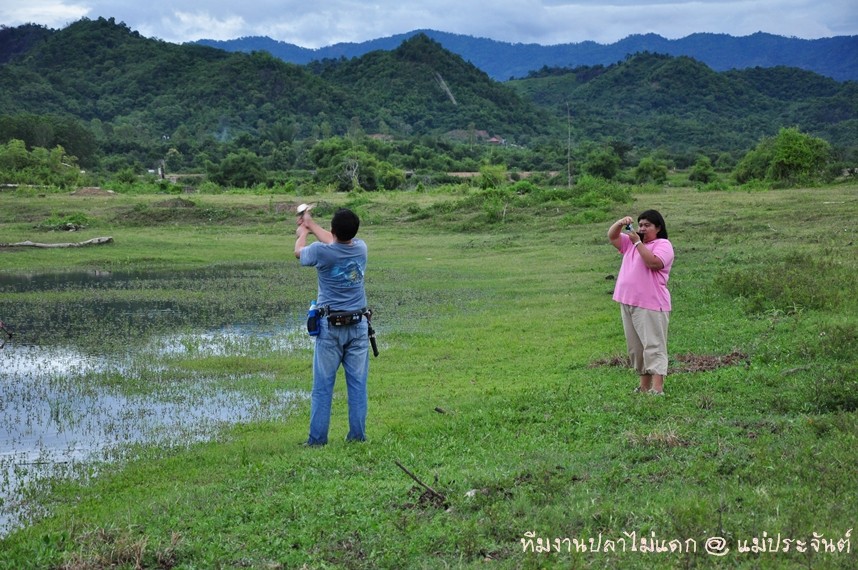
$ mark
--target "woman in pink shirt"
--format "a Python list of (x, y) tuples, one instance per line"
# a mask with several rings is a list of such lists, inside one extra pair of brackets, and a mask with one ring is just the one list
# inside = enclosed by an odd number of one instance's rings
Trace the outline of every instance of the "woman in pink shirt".
[(608, 238), (622, 255), (623, 259), (612, 298), (621, 304), (621, 315), (631, 364), (640, 376), (640, 383), (636, 391), (661, 395), (668, 364), (667, 347), (667, 334), (671, 304), (671, 299), (667, 284), (674, 257), (674, 253), (662, 215), (657, 210), (647, 210), (638, 216), (638, 233), (632, 230), (633, 217), (627, 216), (614, 222), (608, 231)]

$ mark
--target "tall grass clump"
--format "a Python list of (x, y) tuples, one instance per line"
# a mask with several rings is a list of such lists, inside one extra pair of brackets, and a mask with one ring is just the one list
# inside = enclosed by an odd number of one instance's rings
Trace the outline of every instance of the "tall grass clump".
[(718, 281), (723, 291), (742, 300), (745, 310), (749, 313), (760, 313), (776, 311), (790, 314), (806, 309), (836, 309), (850, 290), (853, 278), (848, 269), (834, 259), (822, 258), (806, 253), (790, 253), (785, 256), (756, 260), (745, 267), (723, 271)]
[(816, 413), (847, 412), (851, 413), (858, 412), (858, 366), (854, 363), (841, 363), (826, 368), (815, 378), (810, 390), (810, 400)]
[(456, 197), (460, 192), (448, 194), (452, 199), (437, 202), (421, 208), (415, 206), (409, 207), (409, 221), (432, 220), (435, 224), (453, 221), (461, 229), (472, 231), (476, 229), (488, 228), (507, 223), (529, 223), (533, 215), (560, 217), (564, 224), (581, 224), (605, 220), (611, 217), (613, 208), (618, 204), (629, 203), (632, 199), (631, 186), (588, 175), (582, 175), (573, 186), (539, 186), (527, 180), (519, 180), (509, 184), (467, 190), (462, 197)]
[(85, 213), (81, 212), (75, 212), (71, 213), (54, 213), (49, 217), (36, 224), (35, 228), (42, 231), (78, 231), (84, 229), (92, 224), (94, 219)]

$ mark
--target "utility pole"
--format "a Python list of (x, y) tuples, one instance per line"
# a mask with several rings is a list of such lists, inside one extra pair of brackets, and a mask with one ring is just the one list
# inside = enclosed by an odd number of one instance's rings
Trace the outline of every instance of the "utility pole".
[(571, 154), (571, 120), (570, 109), (568, 101), (566, 102), (567, 114), (567, 187), (571, 188), (572, 184)]

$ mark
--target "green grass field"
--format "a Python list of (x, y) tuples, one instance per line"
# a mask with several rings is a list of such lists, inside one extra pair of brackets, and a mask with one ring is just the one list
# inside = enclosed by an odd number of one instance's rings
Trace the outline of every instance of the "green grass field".
[[(160, 208), (161, 196), (0, 196), (0, 241), (77, 241), (109, 234), (114, 244), (64, 250), (0, 249), (0, 271), (12, 273), (81, 268), (204, 267), (252, 262), (282, 267), (282, 281), (257, 294), (280, 296), (298, 323), (315, 289), (315, 274), (293, 262), (293, 221), (280, 205), (317, 200), (320, 220), (342, 203), (355, 208), (364, 221), (360, 234), (371, 248), (367, 285), (382, 354), (371, 361), (369, 442), (346, 445), (345, 387), (338, 380), (329, 446), (305, 449), (309, 403), (282, 420), (240, 426), (211, 442), (168, 451), (150, 450), (130, 464), (108, 466), (88, 484), (57, 481), (43, 501), (50, 515), (0, 540), (0, 568), (851, 568), (858, 567), (858, 540), (850, 540), (858, 522), (858, 386), (855, 222), (858, 217), (858, 186), (761, 192), (698, 192), (683, 187), (587, 209), (578, 198), (448, 193), (330, 195), (275, 198), (238, 194), (189, 197), (195, 208)], [(624, 344), (618, 306), (609, 297), (621, 260), (604, 236), (612, 220), (651, 208), (662, 211), (677, 255), (670, 282), (674, 308), (669, 337), (671, 368), (664, 399), (634, 394), (637, 378), (622, 363)], [(311, 350), (300, 348), (287, 353), (164, 360), (173, 377), (200, 369), (287, 389), (310, 390)], [(72, 235), (32, 228), (83, 213), (88, 227)], [(0, 309), (40, 302), (36, 294), (0, 293)], [(199, 298), (240, 306), (238, 295), (212, 291)]]

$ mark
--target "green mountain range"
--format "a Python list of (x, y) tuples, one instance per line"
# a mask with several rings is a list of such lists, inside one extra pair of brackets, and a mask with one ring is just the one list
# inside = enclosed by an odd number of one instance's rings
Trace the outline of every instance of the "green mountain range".
[(760, 68), (717, 72), (691, 58), (641, 52), (616, 65), (549, 70), (531, 74), (530, 78), (507, 82), (523, 96), (558, 117), (568, 117), (575, 132), (590, 140), (619, 140), (634, 146), (661, 147), (676, 152), (684, 148), (695, 148), (710, 152), (746, 150), (762, 137), (774, 134), (778, 128), (796, 126), (841, 147), (855, 147), (858, 142), (858, 82), (841, 82), (796, 68)]
[(677, 56), (689, 56), (718, 71), (759, 67), (796, 67), (839, 80), (858, 80), (858, 36), (843, 36), (815, 39), (777, 36), (760, 32), (748, 36), (738, 37), (725, 34), (698, 33), (677, 39), (667, 39), (656, 34), (635, 34), (611, 44), (601, 44), (591, 41), (552, 45), (511, 43), (433, 30), (417, 30), (359, 43), (340, 43), (315, 49), (305, 48), (266, 37), (246, 37), (222, 41), (203, 39), (196, 43), (231, 51), (266, 51), (285, 61), (304, 65), (315, 60), (359, 57), (371, 51), (393, 49), (414, 35), (426, 35), (481, 69), (498, 81), (524, 77), (531, 71), (544, 67), (576, 67), (584, 65), (609, 65), (625, 59), (628, 55), (641, 52), (651, 52)]
[(265, 52), (239, 53), (193, 44), (178, 45), (143, 37), (115, 19), (78, 20), (60, 31), (30, 25), (0, 30), (0, 143), (15, 137), (44, 147), (60, 143), (84, 162), (122, 154), (148, 164), (175, 147), (196, 162), (221, 156), (228, 149), (243, 148), (259, 153), (264, 143), (279, 148), (334, 135), (363, 134), (403, 140), (424, 137), (500, 141), (529, 149), (550, 143), (602, 141), (679, 153), (742, 153), (783, 126), (793, 126), (828, 140), (839, 149), (858, 148), (858, 83), (842, 82), (795, 68), (762, 68), (717, 72), (695, 59), (643, 52), (610, 65), (542, 68), (519, 80), (500, 82), (424, 34), (413, 35), (391, 50), (376, 50), (354, 58), (325, 59), (302, 65), (287, 63)]

